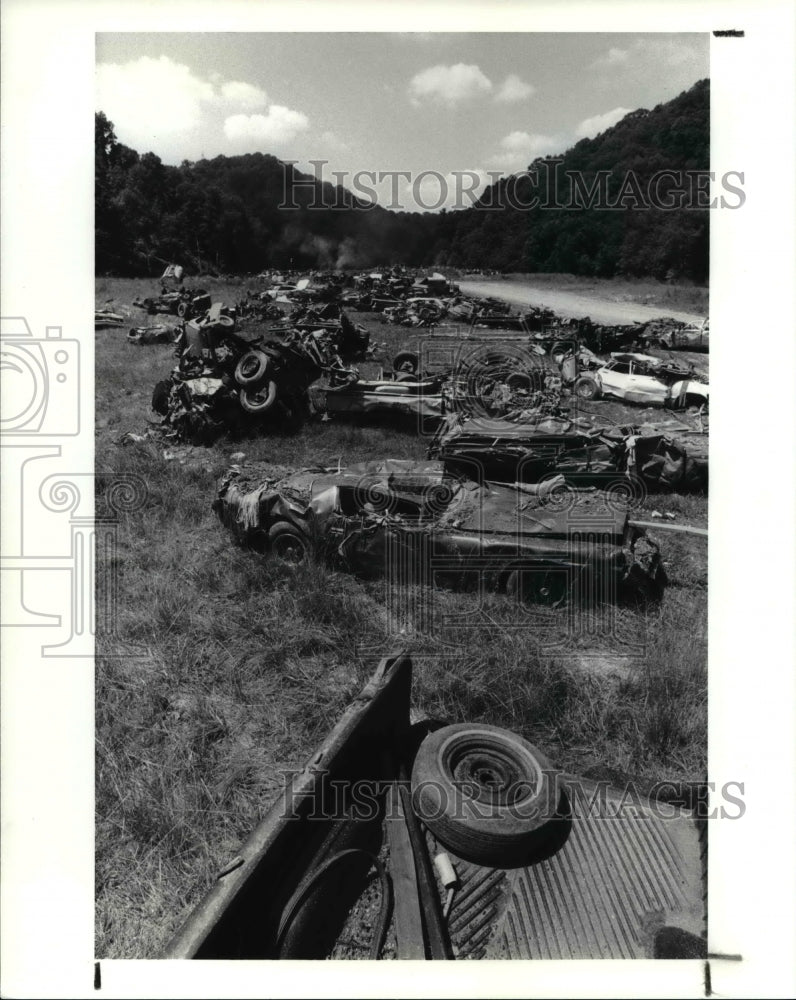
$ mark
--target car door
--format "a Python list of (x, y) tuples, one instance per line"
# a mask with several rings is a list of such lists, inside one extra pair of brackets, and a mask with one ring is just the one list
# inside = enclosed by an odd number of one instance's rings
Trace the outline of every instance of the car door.
[(610, 362), (599, 371), (600, 378), (604, 393), (623, 398), (629, 386), (630, 368), (630, 362), (614, 360)]
[(647, 369), (636, 362), (630, 362), (630, 373), (628, 377), (626, 397), (630, 400), (639, 400), (663, 403), (669, 396), (669, 388), (655, 376), (647, 373)]

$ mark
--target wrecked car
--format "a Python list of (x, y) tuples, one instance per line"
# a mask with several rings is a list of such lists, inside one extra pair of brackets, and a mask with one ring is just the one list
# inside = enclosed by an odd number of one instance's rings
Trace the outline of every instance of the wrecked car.
[(163, 285), (160, 296), (134, 300), (133, 306), (143, 309), (150, 315), (161, 313), (176, 315), (182, 319), (190, 319), (205, 313), (211, 306), (211, 296), (203, 289), (193, 289), (181, 288), (175, 291), (170, 291)]
[(400, 651), (385, 658), (301, 770), (285, 777), (278, 797), (254, 831), (229, 859), (167, 946), (162, 957), (173, 960), (387, 958), (426, 960), (533, 959), (704, 959), (707, 954), (707, 810), (703, 787), (680, 789), (665, 781), (643, 792), (625, 780), (622, 787), (561, 772), (533, 742), (533, 718), (523, 734), (480, 723), (427, 719), (412, 723), (412, 662)]
[(707, 316), (700, 324), (689, 324), (670, 319), (652, 320), (645, 329), (645, 335), (648, 342), (665, 349), (674, 350), (680, 349), (694, 351), (707, 352), (709, 348), (709, 320)]
[(400, 572), (399, 584), (421, 582), (466, 585), (475, 572), (492, 589), (503, 590), (537, 603), (560, 603), (569, 595), (590, 593), (597, 585), (609, 601), (625, 597), (659, 597), (666, 582), (658, 546), (628, 519), (627, 509), (596, 497), (578, 498), (576, 512), (553, 491), (466, 480), (449, 474), (442, 463), (390, 459), (353, 465), (339, 471), (305, 470), (275, 481), (265, 468), (232, 468), (223, 479), (212, 509), (243, 546), (297, 562), (315, 552), (342, 568), (368, 577)]
[(709, 385), (694, 376), (673, 381), (667, 376), (665, 363), (658, 359), (635, 355), (616, 356), (595, 370), (579, 375), (574, 384), (574, 391), (582, 400), (594, 400), (606, 395), (623, 401), (647, 406), (654, 405), (670, 407), (706, 407), (709, 399)]
[(446, 411), (446, 400), (443, 390), (443, 378), (435, 378), (419, 381), (413, 377), (399, 376), (393, 379), (363, 380), (354, 372), (335, 372), (332, 382), (325, 391), (325, 411), (330, 416), (354, 416), (395, 418), (416, 421), (420, 433), (433, 433)]
[(445, 418), (430, 445), (428, 457), (440, 460), (451, 473), (481, 480), (539, 483), (561, 475), (572, 487), (593, 487), (640, 499), (646, 491), (706, 492), (708, 487), (708, 447), (706, 434), (667, 430), (663, 432), (654, 427), (622, 426), (595, 427), (587, 421), (543, 414), (518, 421), (472, 418), (454, 414)]

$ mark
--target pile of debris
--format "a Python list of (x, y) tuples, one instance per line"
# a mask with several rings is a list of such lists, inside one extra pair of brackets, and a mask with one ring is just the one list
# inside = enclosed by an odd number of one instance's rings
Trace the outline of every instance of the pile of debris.
[(362, 339), (340, 322), (324, 327), (306, 329), (294, 326), (249, 341), (237, 334), (235, 318), (225, 315), (221, 303), (215, 303), (204, 317), (184, 323), (174, 352), (179, 362), (169, 377), (155, 385), (151, 408), (162, 417), (164, 434), (170, 439), (196, 444), (208, 444), (227, 432), (233, 437), (262, 430), (267, 426), (298, 427), (312, 414), (308, 388), (323, 374), (343, 367), (342, 356), (353, 347), (357, 351), (362, 349)]

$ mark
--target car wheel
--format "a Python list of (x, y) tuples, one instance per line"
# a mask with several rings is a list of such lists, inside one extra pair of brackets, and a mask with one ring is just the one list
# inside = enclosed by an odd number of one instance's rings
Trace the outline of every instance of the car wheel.
[(510, 867), (530, 862), (550, 843), (560, 800), (559, 783), (547, 758), (523, 738), (503, 729), (483, 724), (456, 724), (434, 731), (420, 744), (412, 770), (412, 802), (414, 811), (443, 846), (465, 860), (477, 864)]
[(188, 318), (189, 310), (189, 303), (183, 301), (178, 304), (176, 312), (178, 317), (182, 319)]
[(587, 378), (581, 378), (576, 381), (574, 388), (576, 393), (581, 399), (588, 400), (596, 399), (599, 394), (599, 387), (593, 379)]
[(276, 401), (277, 395), (277, 387), (274, 381), (270, 380), (256, 388), (244, 388), (239, 391), (239, 398), (241, 406), (246, 412), (258, 415), (263, 414), (271, 409)]
[(400, 352), (393, 358), (393, 369), (396, 371), (402, 371), (415, 374), (419, 367), (419, 358), (417, 354), (413, 352), (406, 351)]
[(162, 416), (167, 415), (171, 386), (171, 382), (167, 380), (162, 380), (156, 384), (153, 391), (151, 407), (154, 412)]
[(261, 351), (248, 351), (238, 362), (234, 373), (235, 381), (241, 386), (246, 387), (253, 386), (263, 379), (268, 367), (268, 357)]
[(298, 563), (304, 560), (309, 553), (309, 546), (307, 538), (298, 528), (286, 521), (280, 521), (271, 526), (268, 532), (269, 551), (273, 555), (287, 562)]

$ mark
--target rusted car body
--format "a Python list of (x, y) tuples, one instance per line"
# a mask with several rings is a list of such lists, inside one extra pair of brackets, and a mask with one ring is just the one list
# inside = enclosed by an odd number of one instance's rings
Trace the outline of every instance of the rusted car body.
[(261, 552), (299, 559), (316, 552), (344, 569), (369, 577), (399, 572), (398, 584), (420, 582), (458, 586), (471, 584), (475, 573), (492, 589), (518, 593), (534, 602), (555, 603), (590, 591), (595, 583), (606, 601), (660, 596), (666, 580), (657, 544), (630, 522), (626, 509), (601, 497), (559, 498), (540, 496), (537, 490), (458, 478), (447, 472), (441, 463), (389, 459), (352, 465), (339, 471), (305, 470), (275, 481), (264, 467), (232, 468), (221, 482), (213, 510), (241, 544)]
[(615, 426), (595, 427), (587, 422), (549, 415), (513, 421), (449, 415), (440, 426), (429, 448), (429, 458), (439, 459), (452, 474), (506, 482), (540, 483), (554, 476), (564, 476), (567, 483), (577, 487), (593, 487), (641, 496), (645, 492), (706, 492), (708, 487), (708, 457), (707, 436), (696, 432), (666, 432), (635, 426)]
[[(353, 923), (367, 940), (345, 958), (493, 959), (696, 959), (706, 955), (706, 821), (696, 812), (674, 802), (562, 773), (548, 763), (540, 779), (555, 791), (555, 809), (543, 822), (544, 839), (523, 857), (490, 864), (467, 859), (433, 834), (420, 818), (415, 764), (441, 725), (435, 721), (410, 725), (412, 663), (405, 654), (387, 656), (300, 772), (290, 778), (257, 828), (218, 874), (209, 892), (189, 914), (162, 954), (166, 959), (320, 959), (340, 956), (340, 937)], [(493, 767), (472, 769), (465, 788), (474, 801), (497, 801), (512, 794), (512, 786), (496, 776)], [(444, 852), (454, 882), (445, 907), (430, 862)], [(372, 867), (378, 873), (377, 914), (361, 907)]]

